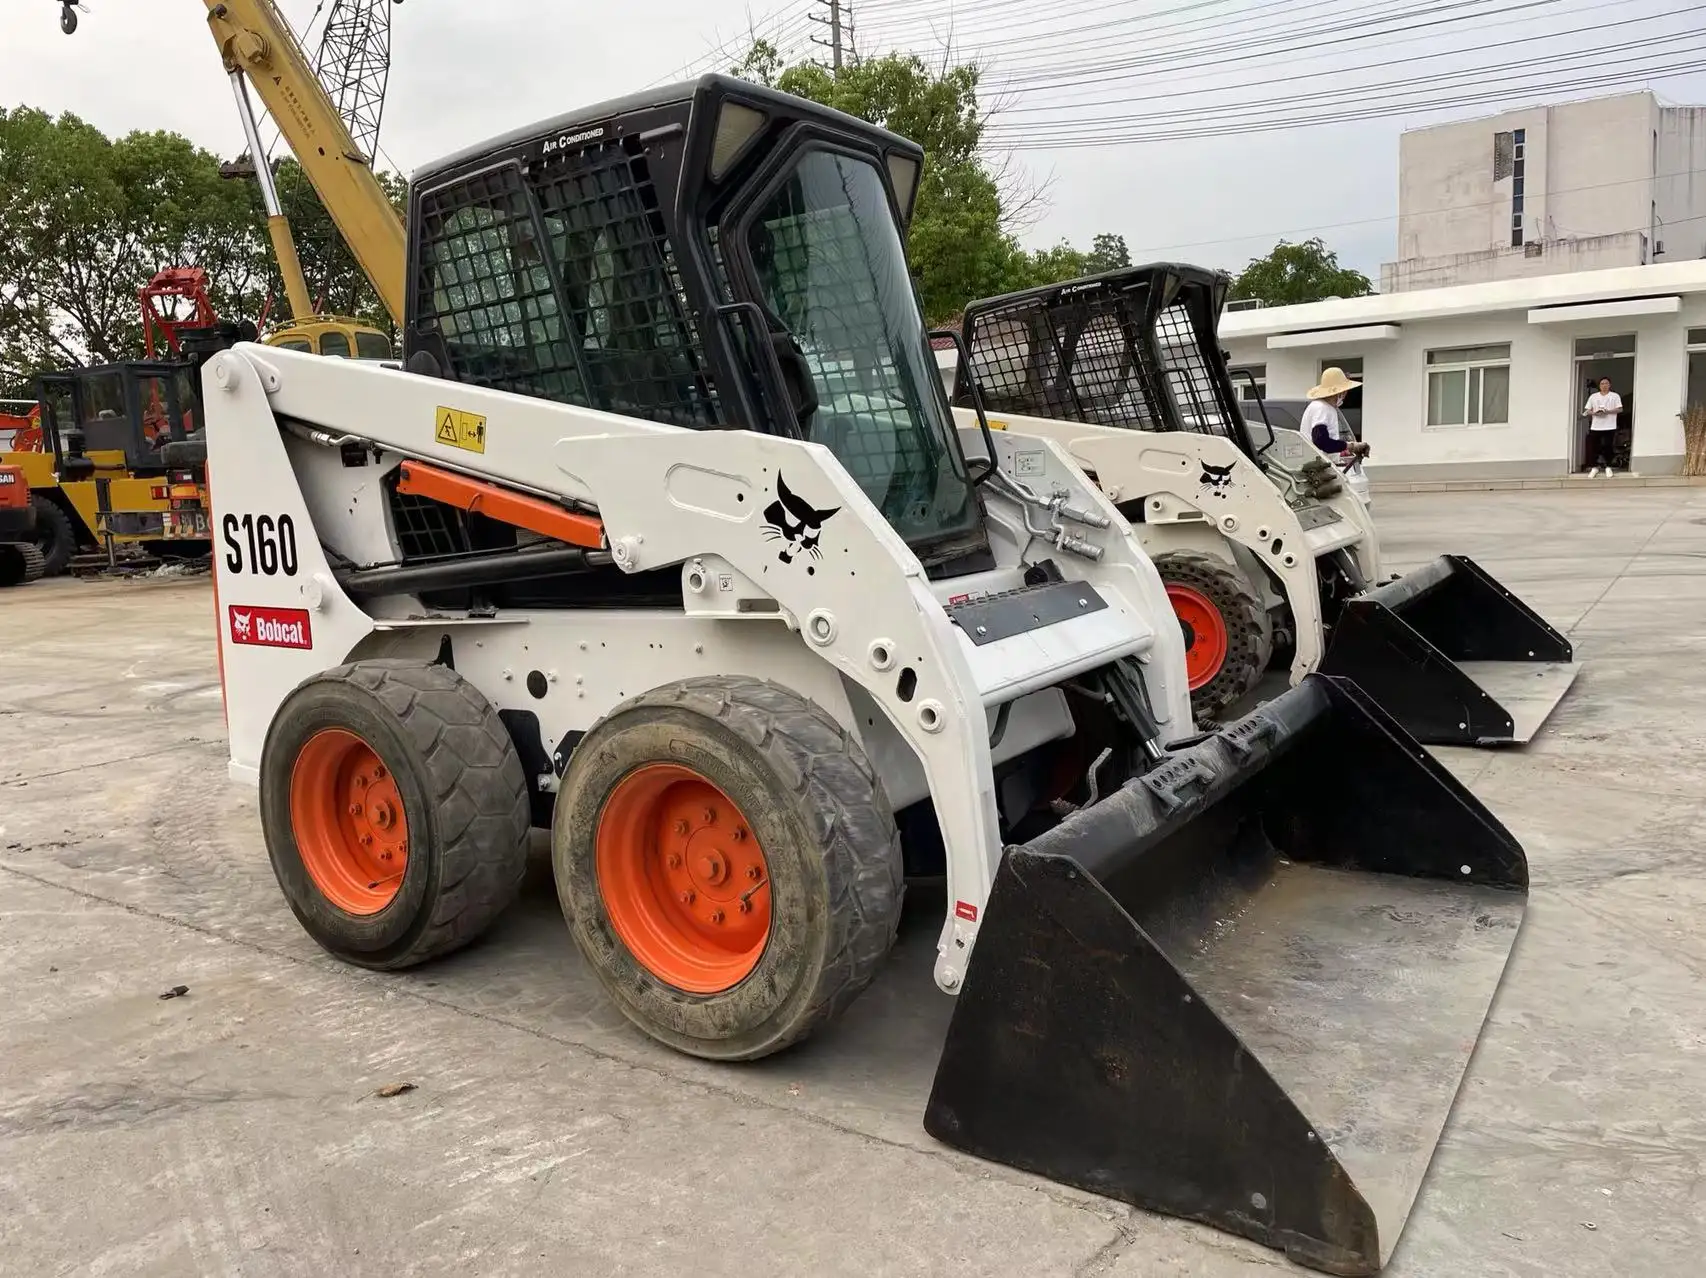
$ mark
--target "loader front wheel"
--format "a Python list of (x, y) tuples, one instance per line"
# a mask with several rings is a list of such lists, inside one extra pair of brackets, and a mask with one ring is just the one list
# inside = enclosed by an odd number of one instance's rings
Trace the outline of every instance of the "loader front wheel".
[(1154, 559), (1186, 642), (1186, 670), (1194, 715), (1201, 723), (1217, 720), (1254, 688), (1266, 665), (1270, 647), (1264, 627), (1264, 615), (1257, 596), (1236, 568), (1203, 553), (1175, 552)]
[(78, 536), (71, 518), (60, 504), (45, 494), (33, 493), (30, 500), (36, 514), (36, 543), (44, 562), (44, 576), (58, 576), (66, 571), (77, 548)]
[(670, 684), (628, 701), (598, 723), (576, 747), (558, 796), (553, 829), (553, 865), (563, 911), (577, 946), (623, 1014), (653, 1038), (689, 1054), (716, 1060), (753, 1060), (795, 1043), (838, 1014), (868, 983), (896, 937), (903, 887), (899, 837), (882, 785), (857, 742), (815, 704), (776, 684), (748, 677), (710, 677)]
[(296, 917), (316, 942), (342, 960), (380, 970), (402, 969), (460, 948), (482, 933), (516, 897), (525, 868), (530, 824), (529, 796), (519, 756), (496, 711), (478, 691), (448, 667), (407, 660), (371, 660), (330, 669), (300, 684), (282, 703), (267, 734), (260, 765), (261, 822), (275, 874)]

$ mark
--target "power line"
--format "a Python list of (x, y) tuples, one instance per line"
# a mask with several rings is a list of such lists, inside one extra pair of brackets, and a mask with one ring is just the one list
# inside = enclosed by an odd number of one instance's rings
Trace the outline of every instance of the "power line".
[[(1128, 94), (1115, 98), (1071, 99), (1031, 105), (1018, 105), (1003, 108), (1002, 115), (1022, 115), (1056, 111), (1064, 107), (1086, 108), (1129, 104), (1132, 97)], [(1333, 68), (1335, 76), (1349, 76), (1363, 72), (1413, 64), (1420, 60), (1413, 54), (1405, 57), (1374, 62), (1342, 65)], [(1205, 88), (1179, 88), (1163, 82), (1166, 100), (1229, 92), (1224, 83)], [(1696, 13), (1698, 7), (1690, 5), (1683, 8), (1621, 21), (1614, 25), (1625, 26)], [(1546, 39), (1556, 39), (1580, 35), (1602, 35), (1607, 29), (1606, 23), (1548, 32)], [(1320, 75), (1319, 70), (1291, 76), (1263, 77), (1260, 87), (1316, 80)], [(1531, 47), (1537, 41), (1531, 36), (1517, 39), (1475, 45), (1475, 52), (1518, 46)], [(1576, 16), (1599, 10), (1625, 8), (1628, 0), (1607, 0), (1572, 12)], [(1516, 21), (1488, 25), (1494, 27), (1520, 25)], [(1389, 47), (1406, 41), (1390, 41), (1376, 47)]]
[[(1579, 48), (1512, 61), (1467, 67), (1375, 85), (1355, 84), (1311, 94), (1304, 102), (1242, 101), (1202, 105), (1185, 112), (1174, 110), (1099, 117), (1092, 125), (1066, 121), (1064, 128), (1085, 131), (1156, 122), (1170, 124), (1199, 121), (1229, 113), (1248, 114), (1277, 111), (1297, 112), (1333, 106), (1347, 100), (1383, 100), (1398, 92), (1417, 90), (1430, 85), (1434, 90), (1458, 87), (1456, 82), (1490, 83), (1484, 77), (1494, 72), (1493, 84), (1515, 73), (1559, 63), (1589, 63), (1584, 68), (1620, 66), (1644, 60), (1639, 56), (1607, 59), (1596, 50)], [(1682, 41), (1699, 41), (1706, 32), (1694, 30), (1644, 39), (1620, 47), (1620, 53), (1637, 53)], [(994, 121), (987, 130), (994, 135), (1049, 126), (1050, 121), (1010, 123)], [(1261, 87), (1315, 78), (1307, 75), (1266, 80)], [(1031, 112), (1070, 109), (1081, 104), (1028, 108)], [(1532, 42), (1511, 41), (1481, 47), (1486, 50)], [(1188, 92), (1167, 93), (1167, 101), (1192, 95)], [(1372, 64), (1360, 71), (1399, 64), (1389, 62)], [(1668, 50), (1672, 53), (1703, 51), (1698, 46), (1685, 50)], [(1553, 67), (1554, 74), (1573, 68)]]
[(1027, 140), (1004, 143), (1004, 149), (1018, 151), (1053, 150), (1242, 135), (1386, 117), (1411, 113), (1431, 113), (1467, 106), (1487, 105), (1554, 93), (1566, 89), (1586, 90), (1637, 86), (1706, 69), (1706, 61), (1696, 61), (1635, 70), (1615, 76), (1545, 82), (1515, 86), (1505, 90), (1434, 100), (1393, 102), (1312, 117), (1301, 116), (1236, 124), (1209, 125), (1178, 130), (1067, 138), (1052, 134), (1038, 141)]
[[(1076, 83), (1131, 79), (1190, 55), (1207, 55), (1220, 66), (1297, 53), (1320, 53), (1318, 22), (1305, 27), (1285, 30), (1244, 42), (1216, 42), (1184, 49), (1169, 48), (1163, 51), (1104, 63), (1088, 63), (1075, 70), (1077, 79), (1066, 78), (1053, 68), (1008, 76), (1005, 83), (1063, 87)], [(1420, 31), (1457, 25), (1478, 17), (1489, 17), (1550, 7), (1560, 0), (1525, 0), (1479, 14), (1455, 12), (1484, 4), (1487, 0), (1454, 0), (1450, 3), (1426, 5), (1394, 15), (1371, 17), (1334, 26), (1335, 50), (1379, 36), (1410, 35)], [(1411, 18), (1420, 13), (1438, 15), (1400, 26), (1380, 29), (1394, 17)], [(1303, 43), (1284, 43), (1301, 35)], [(1355, 15), (1367, 14), (1367, 9), (1354, 10)]]
[[(979, 39), (982, 28), (957, 29), (963, 39), (974, 42), (980, 52), (1009, 46), (1022, 47), (1029, 56), (1059, 53), (1087, 47), (1105, 51), (1134, 43), (1151, 45), (1158, 37), (1183, 34), (1188, 35), (1245, 27), (1251, 16), (1273, 9), (1287, 10), (1286, 18), (1295, 18), (1310, 11), (1337, 8), (1341, 0), (1314, 0), (1308, 4), (1291, 0), (1267, 0), (1230, 14), (1157, 25), (1154, 19), (1184, 10), (1138, 14), (1116, 20), (1105, 15), (1083, 26), (1061, 27), (1037, 35), (1014, 36), (1009, 33), (1024, 27), (1058, 23), (1062, 13), (1040, 5), (1029, 20), (1010, 20), (988, 29), (1002, 33), (999, 39)], [(1392, 3), (1370, 5), (1353, 13), (1382, 13), (1395, 18)], [(1116, 37), (1115, 31), (1135, 24), (1138, 30)], [(1427, 13), (1440, 6), (1430, 4), (1419, 6), (1414, 12)], [(1319, 32), (1315, 25), (1309, 24), (1293, 30)], [(1492, 0), (1459, 0), (1467, 4), (1485, 4)]]

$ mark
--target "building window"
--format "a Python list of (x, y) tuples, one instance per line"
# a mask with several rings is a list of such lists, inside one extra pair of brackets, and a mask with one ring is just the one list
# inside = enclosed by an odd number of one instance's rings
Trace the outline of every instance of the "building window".
[(1513, 187), (1510, 247), (1515, 248), (1524, 247), (1523, 219), (1525, 179), (1525, 130), (1518, 129), (1513, 132), (1511, 171)]
[(1242, 400), (1248, 401), (1267, 397), (1266, 370), (1265, 364), (1247, 364), (1243, 365), (1230, 365), (1229, 371), (1232, 378), (1237, 396)]
[(1687, 330), (1687, 385), (1685, 405), (1685, 412), (1691, 415), (1697, 412), (1706, 413), (1706, 328)]
[(1483, 346), (1441, 349), (1427, 352), (1428, 377), (1427, 392), (1427, 426), (1432, 427), (1507, 424), (1509, 419), (1510, 344)]

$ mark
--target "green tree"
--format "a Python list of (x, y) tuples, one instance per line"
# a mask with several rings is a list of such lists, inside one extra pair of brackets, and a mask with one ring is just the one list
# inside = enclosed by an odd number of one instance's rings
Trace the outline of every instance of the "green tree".
[(1326, 298), (1364, 296), (1374, 291), (1370, 280), (1360, 272), (1340, 266), (1336, 255), (1318, 237), (1296, 244), (1281, 240), (1269, 255), (1251, 261), (1232, 283), (1232, 299), (1258, 299), (1269, 305), (1285, 305), (1318, 301)]
[[(137, 358), (142, 354), (139, 290), (156, 271), (166, 266), (199, 266), (206, 270), (214, 308), (225, 319), (257, 319), (272, 297), (271, 320), (288, 318), (254, 179), (222, 179), (218, 158), (175, 133), (137, 131), (114, 140), (72, 114), (55, 118), (25, 106), (0, 114), (0, 396), (25, 396), (34, 373), (45, 368)], [(278, 165), (281, 200), (293, 221), (311, 293), (329, 310), (381, 319), (384, 312), (294, 160)], [(389, 174), (381, 177), (395, 201), (402, 201), (402, 184)]]
[(1091, 272), (1105, 272), (1131, 266), (1131, 258), (1123, 236), (1104, 233), (1094, 236), (1086, 264)]
[(980, 68), (967, 64), (934, 69), (914, 55), (895, 53), (847, 64), (837, 73), (812, 63), (785, 66), (773, 45), (759, 39), (732, 72), (862, 118), (919, 143), (926, 153), (908, 236), (908, 256), (928, 322), (939, 324), (953, 319), (970, 300), (1083, 274), (1107, 240), (1107, 251), (1125, 253), (1119, 236), (1100, 236), (1089, 255), (1066, 245), (1031, 253), (1021, 248), (1008, 225), (999, 184), (979, 153), (986, 118), (979, 105)]

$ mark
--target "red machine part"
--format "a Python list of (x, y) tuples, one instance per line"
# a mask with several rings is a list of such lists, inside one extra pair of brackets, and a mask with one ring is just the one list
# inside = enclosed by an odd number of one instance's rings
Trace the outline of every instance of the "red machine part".
[(15, 466), (0, 465), (0, 510), (27, 508), (30, 503), (30, 488), (21, 469)]
[(179, 334), (186, 330), (211, 327), (217, 318), (208, 294), (206, 272), (200, 267), (169, 267), (158, 272), (140, 291), (145, 351), (148, 359), (157, 358), (157, 341), (165, 354), (180, 354)]
[(44, 441), (40, 427), (40, 408), (37, 404), (22, 414), (11, 414), (0, 405), (0, 452), (43, 452)]

